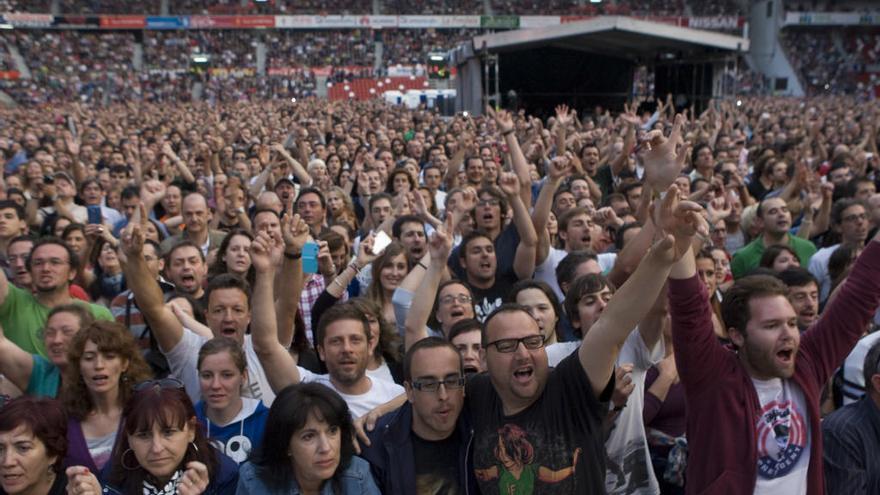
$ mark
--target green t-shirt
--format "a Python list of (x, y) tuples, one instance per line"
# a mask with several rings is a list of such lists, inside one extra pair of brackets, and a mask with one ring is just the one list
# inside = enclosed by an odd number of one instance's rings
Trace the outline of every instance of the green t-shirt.
[[(765, 249), (762, 236), (758, 236), (755, 240), (742, 248), (735, 253), (731, 262), (731, 268), (732, 274), (735, 279), (748, 275), (753, 270), (758, 267)], [(817, 251), (815, 246), (812, 242), (790, 234), (788, 236), (788, 244), (798, 256), (801, 267), (809, 266), (810, 259)]]
[(35, 354), (32, 355), (33, 361), (33, 369), (25, 393), (30, 396), (56, 398), (60, 388), (61, 377), (59, 368), (45, 358)]
[[(46, 349), (40, 335), (40, 331), (44, 326), (51, 309), (39, 303), (33, 295), (8, 283), (8, 293), (6, 298), (0, 306), (0, 323), (7, 338), (26, 352), (33, 354), (38, 354), (43, 357), (47, 357)], [(113, 321), (113, 316), (106, 307), (77, 300), (73, 301), (86, 305), (96, 319)]]
[(529, 495), (533, 493), (535, 482), (537, 466), (533, 464), (529, 464), (523, 466), (519, 479), (516, 479), (513, 474), (506, 470), (503, 466), (498, 466), (501, 473), (499, 479), (499, 493), (503, 494), (520, 495)]

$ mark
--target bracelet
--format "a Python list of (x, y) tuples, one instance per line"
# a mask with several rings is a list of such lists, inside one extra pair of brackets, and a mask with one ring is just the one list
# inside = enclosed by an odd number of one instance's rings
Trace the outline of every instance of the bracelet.
[(622, 411), (625, 407), (626, 404), (618, 406), (615, 406), (613, 409), (614, 412), (618, 412)]
[(348, 266), (349, 268), (353, 268), (356, 274), (360, 272), (362, 268), (357, 265), (356, 261), (352, 261)]
[(301, 251), (297, 253), (289, 253), (285, 251), (284, 253), (284, 257), (291, 260), (297, 260), (302, 258), (302, 253)]
[(417, 264), (417, 266), (419, 266), (426, 270), (428, 269), (428, 265), (427, 267), (422, 261), (418, 261)]
[(510, 130), (505, 131), (501, 133), (501, 135), (506, 137), (507, 136), (513, 133), (514, 133), (514, 129), (510, 129)]

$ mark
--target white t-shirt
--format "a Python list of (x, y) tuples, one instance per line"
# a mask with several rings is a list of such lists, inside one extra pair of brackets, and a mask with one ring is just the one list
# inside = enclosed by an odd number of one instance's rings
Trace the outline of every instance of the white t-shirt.
[(547, 346), (546, 351), (548, 358), (548, 363), (550, 367), (556, 367), (561, 361), (579, 348), (582, 342), (580, 339), (576, 341), (564, 342), (558, 342)]
[(820, 249), (810, 258), (810, 262), (808, 268), (809, 272), (817, 279), (819, 287), (819, 301), (822, 302), (826, 300), (830, 294), (831, 282), (830, 276), (828, 271), (828, 267), (830, 256), (840, 247), (840, 243), (832, 246)]
[(844, 380), (843, 387), (843, 404), (846, 405), (858, 401), (860, 397), (864, 395), (865, 389), (863, 370), (865, 357), (870, 349), (880, 338), (880, 331), (866, 335), (861, 338), (851, 352), (845, 359), (842, 367)]
[(810, 457), (810, 429), (808, 411), (803, 391), (793, 381), (776, 378), (764, 381), (752, 378), (761, 406), (761, 412), (756, 424), (755, 430), (757, 445), (757, 479), (754, 495), (784, 494), (789, 495), (807, 494), (807, 475)]
[[(554, 291), (560, 303), (564, 302), (564, 296), (558, 284), (555, 271), (559, 263), (569, 254), (567, 251), (550, 247), (547, 258), (537, 267), (533, 278), (547, 283)], [(598, 255), (598, 262), (603, 274), (607, 274), (613, 268), (617, 255), (616, 253), (603, 253)]]
[(320, 383), (337, 392), (345, 401), (348, 405), (353, 418), (358, 418), (380, 405), (384, 404), (405, 392), (403, 387), (395, 383), (380, 379), (368, 377), (371, 382), (371, 388), (368, 392), (358, 395), (351, 395), (340, 392), (332, 383), (328, 374), (316, 374), (303, 368), (298, 367), (302, 383), (311, 382)]
[(381, 365), (377, 369), (373, 370), (367, 369), (365, 374), (371, 378), (383, 380), (389, 382), (394, 382), (393, 377), (387, 365), (387, 362), (383, 361)]
[(616, 418), (609, 436), (605, 443), (606, 455), (606, 493), (611, 494), (629, 494), (656, 495), (660, 493), (658, 484), (652, 466), (643, 418), (645, 377), (648, 369), (663, 359), (665, 354), (665, 347), (661, 337), (652, 349), (648, 349), (637, 328), (630, 333), (621, 350), (617, 362), (617, 366), (628, 363), (633, 365), (631, 377), (634, 388), (627, 401), (626, 405)]
[[(172, 376), (181, 380), (184, 384), (186, 391), (193, 403), (198, 402), (201, 398), (200, 386), (197, 366), (199, 350), (208, 339), (197, 334), (188, 329), (184, 328), (182, 339), (174, 348), (164, 354), (168, 361)], [(275, 395), (270, 386), (262, 366), (253, 348), (251, 335), (245, 335), (243, 348), (247, 361), (248, 381), (242, 396), (262, 400), (267, 407), (271, 407)]]

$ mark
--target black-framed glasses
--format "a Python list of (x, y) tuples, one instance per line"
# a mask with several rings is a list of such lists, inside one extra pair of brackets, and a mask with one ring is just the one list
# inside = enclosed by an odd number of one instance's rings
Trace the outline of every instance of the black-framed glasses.
[(493, 345), (499, 353), (512, 353), (516, 351), (521, 343), (526, 349), (533, 350), (544, 347), (546, 340), (545, 336), (540, 334), (519, 338), (514, 338), (500, 339), (486, 344), (484, 348), (488, 348)]
[(180, 380), (176, 378), (162, 378), (164, 379), (149, 380), (141, 382), (134, 387), (134, 392), (139, 392), (153, 388), (166, 389), (184, 389), (184, 383)]
[(460, 294), (458, 295), (448, 295), (444, 296), (439, 300), (441, 304), (451, 304), (457, 301), (458, 303), (463, 305), (468, 304), (472, 302), (471, 296), (464, 294)]
[(441, 380), (419, 380), (412, 382), (412, 387), (417, 390), (424, 392), (437, 392), (442, 384), (446, 390), (454, 390), (461, 389), (465, 383), (465, 378), (461, 376), (451, 376)]

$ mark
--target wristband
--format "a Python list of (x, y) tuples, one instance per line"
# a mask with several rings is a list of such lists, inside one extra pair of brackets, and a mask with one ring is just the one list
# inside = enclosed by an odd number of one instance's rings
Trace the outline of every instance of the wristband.
[(510, 130), (505, 131), (501, 133), (501, 135), (506, 137), (507, 136), (513, 133), (514, 133), (514, 129), (510, 129)]
[(297, 260), (302, 258), (302, 252), (294, 253), (292, 253), (284, 252), (284, 257), (291, 260)]
[(419, 266), (426, 270), (428, 269), (428, 265), (427, 267), (422, 261), (418, 261), (420, 262), (417, 262), (417, 266)]

